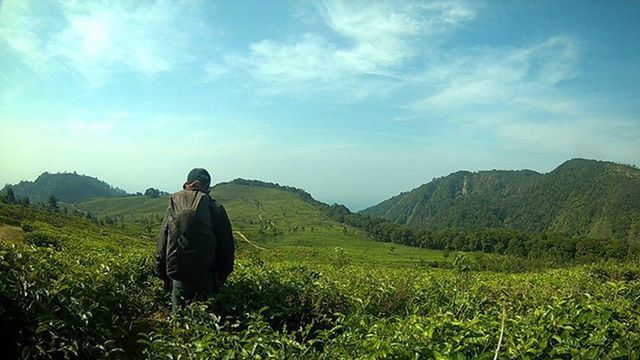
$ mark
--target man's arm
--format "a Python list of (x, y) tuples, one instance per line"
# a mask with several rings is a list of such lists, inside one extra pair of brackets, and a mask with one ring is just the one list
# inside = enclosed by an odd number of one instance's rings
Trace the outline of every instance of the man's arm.
[(227, 214), (223, 206), (215, 202), (215, 205), (212, 209), (213, 226), (217, 241), (217, 243), (214, 264), (217, 277), (220, 282), (224, 282), (233, 270), (234, 261), (235, 247), (231, 224)]

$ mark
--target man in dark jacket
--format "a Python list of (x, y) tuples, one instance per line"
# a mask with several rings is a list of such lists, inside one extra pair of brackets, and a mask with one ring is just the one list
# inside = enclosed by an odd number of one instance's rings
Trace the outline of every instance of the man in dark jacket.
[[(155, 251), (154, 273), (164, 281), (165, 290), (172, 291), (172, 307), (174, 312), (187, 301), (206, 299), (217, 291), (233, 270), (234, 256), (235, 249), (230, 221), (223, 206), (209, 196), (210, 176), (206, 169), (196, 168), (189, 173), (182, 190), (172, 195), (167, 211), (163, 220)], [(192, 213), (187, 225), (176, 226), (176, 208), (189, 208), (192, 207)], [(184, 228), (180, 234), (177, 227)]]

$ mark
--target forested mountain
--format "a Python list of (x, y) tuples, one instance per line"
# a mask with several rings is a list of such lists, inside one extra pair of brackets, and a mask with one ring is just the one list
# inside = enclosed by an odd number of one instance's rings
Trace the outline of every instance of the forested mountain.
[(635, 167), (610, 162), (580, 159), (574, 159), (566, 162), (547, 174), (541, 174), (530, 170), (508, 171), (484, 171), (476, 172), (460, 171), (432, 181), (409, 192), (400, 194), (361, 212), (372, 217), (382, 217), (410, 227), (434, 230), (449, 228), (465, 229), (506, 228), (532, 232), (549, 231), (586, 235), (594, 237), (640, 238), (640, 170)]
[(112, 186), (105, 182), (93, 177), (71, 173), (59, 173), (53, 174), (46, 172), (38, 177), (35, 181), (23, 181), (15, 185), (7, 185), (2, 191), (4, 194), (10, 186), (18, 199), (28, 197), (31, 202), (46, 202), (51, 195), (55, 196), (59, 201), (73, 203), (78, 202), (92, 198), (104, 197), (124, 196), (128, 194), (123, 190)]

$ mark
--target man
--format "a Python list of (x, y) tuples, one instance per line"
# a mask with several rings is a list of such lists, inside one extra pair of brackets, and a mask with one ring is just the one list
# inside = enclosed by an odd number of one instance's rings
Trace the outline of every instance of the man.
[(154, 273), (164, 281), (165, 290), (172, 292), (172, 308), (174, 313), (187, 302), (193, 300), (205, 300), (217, 291), (233, 270), (234, 254), (235, 250), (231, 225), (224, 207), (209, 196), (211, 177), (205, 169), (197, 168), (190, 171), (182, 190), (172, 195), (163, 220), (155, 251)]

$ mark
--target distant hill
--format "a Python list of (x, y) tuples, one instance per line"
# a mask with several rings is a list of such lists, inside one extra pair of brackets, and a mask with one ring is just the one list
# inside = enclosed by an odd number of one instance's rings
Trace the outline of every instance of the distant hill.
[[(285, 256), (300, 261), (316, 260), (332, 262), (336, 259), (336, 248), (343, 249), (352, 263), (388, 264), (416, 266), (427, 261), (442, 261), (442, 254), (437, 251), (399, 245), (391, 247), (387, 244), (373, 240), (365, 231), (341, 223), (331, 218), (325, 210), (330, 207), (313, 199), (308, 193), (293, 187), (255, 180), (236, 179), (232, 181), (215, 185), (211, 191), (211, 196), (224, 206), (230, 218), (238, 245), (252, 247), (245, 239), (249, 239), (253, 243), (270, 249), (269, 253), (278, 258)], [(112, 219), (119, 224), (127, 224), (144, 228), (149, 237), (155, 237), (160, 227), (160, 221), (169, 203), (167, 197), (128, 196), (89, 200), (74, 204), (69, 208), (88, 213), (100, 220)]]
[[(46, 202), (51, 195), (54, 195), (59, 201), (72, 203), (80, 202), (91, 198), (125, 196), (128, 194), (123, 190), (112, 186), (105, 182), (93, 177), (71, 173), (59, 173), (53, 174), (46, 172), (38, 177), (35, 181), (23, 181), (15, 185), (11, 186), (17, 198), (27, 197), (33, 202)], [(6, 186), (2, 191), (6, 191)]]
[(432, 181), (406, 193), (402, 193), (365, 210), (361, 214), (385, 218), (410, 227), (430, 229), (458, 228), (462, 229), (507, 228), (525, 231), (553, 231), (597, 237), (608, 237), (640, 239), (640, 170), (636, 167), (609, 162), (580, 159), (574, 159), (566, 162), (547, 174), (541, 174), (530, 170), (508, 171), (484, 171), (476, 172), (460, 171)]
[[(216, 184), (212, 189), (210, 195), (222, 203), (226, 208), (235, 224), (241, 224), (243, 228), (256, 226), (260, 221), (258, 214), (264, 214), (265, 218), (269, 218), (282, 226), (289, 226), (293, 222), (309, 222), (309, 224), (318, 226), (325, 221), (333, 222), (324, 215), (317, 204), (325, 205), (313, 199), (311, 195), (301, 189), (257, 180), (236, 179), (232, 181)], [(73, 208), (99, 216), (107, 215), (114, 218), (157, 218), (163, 216), (168, 204), (168, 196), (164, 195), (157, 197), (135, 196), (100, 198), (94, 198), (74, 204)], [(323, 221), (317, 222), (320, 217)]]
[(229, 184), (268, 188), (280, 190), (292, 193), (297, 195), (303, 200), (311, 204), (321, 206), (327, 206), (323, 203), (314, 199), (311, 194), (302, 189), (290, 186), (258, 180), (253, 180), (238, 178), (226, 183), (217, 184), (220, 185)]

